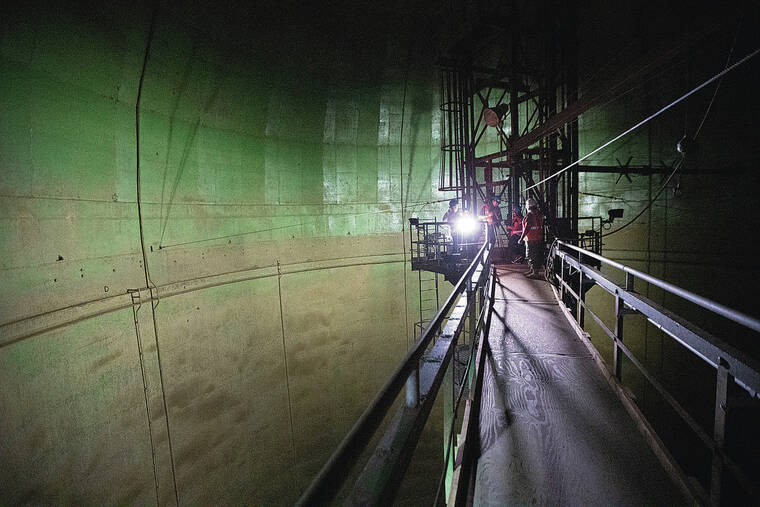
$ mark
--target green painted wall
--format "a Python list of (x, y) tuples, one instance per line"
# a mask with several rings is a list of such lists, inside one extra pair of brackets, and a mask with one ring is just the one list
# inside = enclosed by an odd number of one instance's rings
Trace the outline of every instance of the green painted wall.
[[(138, 190), (135, 108), (152, 13), (151, 5), (44, 3), (6, 10), (0, 22), (0, 284), (4, 289), (0, 312), (0, 503), (173, 503), (176, 494), (182, 504), (292, 504), (408, 349), (417, 312), (417, 275), (409, 271), (405, 250), (407, 216), (442, 215), (448, 196), (436, 192), (439, 150), (438, 85), (431, 40), (415, 35), (434, 26), (437, 12), (365, 3), (294, 9), (286, 5), (230, 4), (225, 9), (165, 2), (158, 10), (142, 88), (140, 115), (140, 184)], [(154, 303), (147, 291), (140, 237), (141, 224)], [(138, 219), (137, 192), (142, 203), (142, 225)]]

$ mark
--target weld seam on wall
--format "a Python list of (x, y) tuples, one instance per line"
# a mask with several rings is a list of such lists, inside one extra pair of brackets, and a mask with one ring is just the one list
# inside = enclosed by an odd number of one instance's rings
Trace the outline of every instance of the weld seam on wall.
[[(96, 300), (18, 320), (1, 326), (0, 348), (51, 331), (86, 320), (131, 307), (132, 303), (129, 293), (118, 296), (113, 296), (100, 300)], [(254, 268), (254, 272), (265, 269), (274, 270), (268, 273), (245, 276), (239, 276), (229, 279), (223, 279), (229, 276), (228, 273), (199, 278), (193, 281), (174, 282), (169, 284), (161, 285), (156, 288), (157, 296), (152, 296), (147, 288), (140, 289), (141, 299), (155, 301), (165, 298), (216, 287), (242, 282), (273, 277), (278, 275), (276, 267)], [(294, 274), (333, 269), (400, 263), (405, 263), (404, 259), (392, 259), (309, 267), (298, 269), (282, 269), (282, 275)], [(187, 287), (194, 282), (195, 286)]]
[[(0, 329), (32, 319), (37, 319), (66, 310), (70, 310), (92, 304), (96, 304), (110, 299), (124, 297), (123, 293), (80, 302), (71, 305), (50, 310), (33, 315), (12, 320), (0, 324)], [(165, 289), (171, 285), (185, 284), (192, 283), (205, 278), (223, 276), (238, 273), (242, 273), (271, 268), (275, 268), (276, 264), (271, 265), (257, 266), (223, 272), (218, 274), (175, 281), (168, 284), (164, 284), (158, 287)], [(383, 253), (368, 255), (337, 257), (325, 259), (286, 263), (282, 263), (281, 266), (293, 266), (313, 264), (334, 261), (354, 259), (374, 258), (386, 256), (403, 255), (398, 252)]]

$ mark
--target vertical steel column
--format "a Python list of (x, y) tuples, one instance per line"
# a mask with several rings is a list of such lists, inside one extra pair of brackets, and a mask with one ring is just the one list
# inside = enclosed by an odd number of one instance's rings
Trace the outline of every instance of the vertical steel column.
[(579, 324), (581, 323), (582, 301), (581, 296), (583, 284), (583, 271), (579, 268), (582, 264), (582, 253), (578, 251), (579, 275), (579, 284), (577, 293), (576, 314), (576, 319)]
[[(423, 330), (422, 328), (424, 320), (423, 311), (423, 290), (421, 274), (422, 274), (422, 270), (418, 270), (419, 307), (419, 320), (421, 329), (420, 330), (420, 336)], [(416, 325), (415, 327), (415, 334), (416, 332)], [(415, 335), (415, 339), (417, 338)]]
[(729, 366), (727, 362), (721, 358), (718, 365), (717, 372), (714, 424), (714, 433), (715, 449), (713, 450), (711, 483), (710, 492), (710, 499), (713, 506), (720, 506), (723, 466), (723, 460), (719, 452), (724, 448), (727, 410), (727, 394), (729, 377), (728, 370)]
[[(562, 56), (562, 50), (557, 33), (557, 14), (555, 9), (547, 9), (546, 16), (544, 20), (544, 32), (545, 36), (543, 56), (544, 60), (543, 78), (540, 88), (540, 118), (542, 122), (557, 113), (557, 80), (560, 75), (557, 68), (557, 59)], [(555, 173), (562, 165), (558, 159), (558, 139), (557, 135), (550, 135), (542, 141), (547, 151), (542, 151), (540, 156), (545, 170), (551, 174)], [(563, 216), (564, 211), (558, 203), (557, 192), (558, 187), (564, 184), (564, 174), (559, 177), (549, 181), (545, 187), (547, 191), (544, 197), (547, 212), (551, 212), (554, 217)]]
[[(565, 36), (562, 45), (564, 56), (564, 66), (566, 90), (566, 104), (576, 103), (578, 96), (578, 57), (577, 28), (578, 24), (577, 8), (574, 2), (563, 2), (566, 10), (565, 15)], [(574, 166), (569, 173), (569, 186), (568, 190), (569, 206), (565, 216), (571, 217), (570, 223), (571, 231), (574, 237), (578, 237), (578, 220), (579, 214), (578, 203), (579, 181), (578, 167)], [(579, 155), (579, 136), (578, 119), (576, 118), (568, 124), (568, 135), (570, 160), (563, 161), (566, 164), (576, 161)]]
[(478, 209), (477, 202), (477, 182), (476, 169), (474, 165), (474, 151), (471, 146), (474, 139), (472, 133), (472, 129), (474, 125), (474, 102), (472, 99), (474, 85), (472, 72), (469, 65), (463, 78), (463, 92), (462, 103), (464, 111), (464, 135), (465, 133), (464, 144), (465, 162), (467, 170), (468, 183), (467, 184), (470, 190), (472, 206), (472, 213), (476, 214)]
[[(520, 25), (517, 23), (512, 24), (511, 50), (509, 86), (509, 91), (510, 139), (516, 139), (519, 134), (519, 110), (518, 93), (517, 54), (517, 47), (519, 43), (519, 33), (516, 28)], [(512, 204), (513, 208), (519, 206), (520, 192), (520, 179), (523, 169), (517, 166), (516, 160), (509, 160), (510, 171), (511, 194), (514, 201)]]

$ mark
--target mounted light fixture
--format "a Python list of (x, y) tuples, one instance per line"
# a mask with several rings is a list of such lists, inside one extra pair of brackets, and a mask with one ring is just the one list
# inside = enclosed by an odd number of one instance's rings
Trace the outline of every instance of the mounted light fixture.
[(617, 218), (623, 218), (624, 209), (620, 208), (614, 209), (608, 209), (608, 219), (602, 221), (602, 225), (611, 224)]
[(500, 126), (505, 115), (508, 109), (508, 105), (503, 103), (497, 105), (492, 108), (487, 107), (483, 109), (482, 115), (485, 122), (488, 126), (492, 127), (496, 127)]

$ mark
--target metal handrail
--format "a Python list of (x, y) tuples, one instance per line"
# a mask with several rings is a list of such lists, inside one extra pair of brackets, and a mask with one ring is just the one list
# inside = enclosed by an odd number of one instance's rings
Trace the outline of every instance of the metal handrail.
[[(562, 259), (560, 273), (556, 276), (563, 299), (566, 290), (577, 301), (577, 323), (583, 328), (583, 310), (587, 311), (613, 343), (612, 373), (618, 381), (622, 381), (622, 355), (627, 356), (661, 396), (707, 446), (713, 455), (712, 474), (709, 499), (700, 484), (687, 485), (681, 481), (685, 488), (707, 502), (718, 505), (721, 497), (722, 470), (725, 466), (731, 471), (741, 487), (757, 500), (757, 488), (753, 482), (734, 460), (726, 454), (724, 447), (728, 401), (728, 388), (729, 378), (742, 387), (754, 398), (760, 396), (760, 362), (677, 316), (663, 307), (634, 291), (635, 277), (754, 330), (760, 330), (760, 321), (737, 311), (647, 274), (565, 242), (557, 240), (552, 248), (553, 254)], [(641, 313), (650, 322), (717, 369), (713, 436), (709, 435), (634, 354), (623, 342), (624, 316), (633, 313)], [(615, 297), (615, 327), (613, 331), (589, 308), (584, 299), (583, 281), (585, 277)], [(618, 285), (592, 266), (583, 263), (584, 255), (626, 272), (625, 288)], [(565, 264), (577, 270), (579, 276), (577, 293), (565, 279)], [(559, 246), (569, 249), (579, 254), (560, 250)]]
[[(480, 277), (490, 279), (490, 290), (484, 292), (485, 299), (477, 320), (477, 326), (474, 332), (474, 336), (479, 336), (476, 348), (474, 341), (462, 376), (462, 380), (453, 402), (451, 422), (448, 428), (449, 437), (445, 443), (446, 451), (444, 455), (443, 470), (439, 478), (435, 499), (433, 505), (439, 505), (439, 501), (447, 473), (447, 468), (450, 462), (455, 457), (451, 454), (454, 448), (453, 442), (456, 434), (454, 428), (459, 419), (459, 411), (465, 388), (473, 388), (466, 380), (470, 375), (471, 370), (478, 356), (479, 351), (489, 336), (491, 315), (494, 303), (496, 277), (494, 268), (493, 274), (484, 269)], [(480, 397), (480, 393), (471, 393), (468, 398)], [(483, 373), (474, 372), (475, 378)], [(466, 441), (461, 444), (466, 446)], [(477, 385), (476, 381), (473, 385)]]
[(584, 255), (600, 261), (605, 264), (612, 266), (682, 298), (729, 319), (730, 320), (760, 333), (760, 320), (699, 295), (647, 274), (597, 254), (560, 240), (558, 244), (576, 251)]
[(471, 356), (474, 368), (474, 377), (470, 386), (470, 395), (466, 402), (462, 425), (462, 434), (464, 438), (461, 445), (460, 463), (452, 479), (452, 484), (449, 496), (449, 504), (460, 505), (467, 504), (466, 498), (474, 478), (474, 464), (477, 460), (477, 449), (479, 445), (479, 426), (480, 408), (484, 376), (485, 360), (489, 350), (489, 336), (495, 298), (496, 281), (497, 277), (495, 267), (491, 276), (491, 284), (488, 299), (486, 320), (481, 328), (477, 349), (472, 351)]
[(442, 325), (454, 303), (471, 282), (471, 278), (479, 266), (488, 262), (491, 252), (488, 248), (488, 242), (485, 242), (472, 262), (458, 282), (450, 295), (403, 361), (368, 406), (298, 501), (297, 505), (309, 505), (329, 502), (337, 493), (362, 452), (366, 447), (410, 375), (417, 367), (427, 347)]

